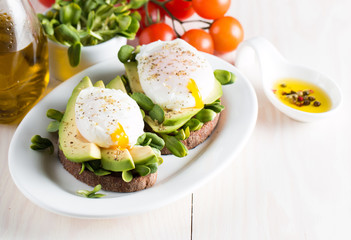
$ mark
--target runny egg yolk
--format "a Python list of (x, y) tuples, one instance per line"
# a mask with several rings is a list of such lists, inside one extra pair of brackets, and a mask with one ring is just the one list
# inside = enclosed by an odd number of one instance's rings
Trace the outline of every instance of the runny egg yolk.
[(188, 89), (191, 93), (195, 100), (195, 108), (203, 108), (204, 106), (204, 104), (199, 90), (197, 86), (195, 81), (192, 79), (190, 79), (187, 86)]
[(116, 129), (110, 136), (112, 141), (118, 143), (114, 146), (122, 150), (130, 148), (129, 144), (129, 140), (128, 136), (124, 130), (121, 124), (119, 122)]

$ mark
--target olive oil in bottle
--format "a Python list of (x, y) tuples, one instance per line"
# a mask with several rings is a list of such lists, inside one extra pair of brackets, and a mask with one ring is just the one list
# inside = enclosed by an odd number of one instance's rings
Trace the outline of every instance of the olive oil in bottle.
[(27, 113), (40, 97), (44, 91), (49, 81), (47, 40), (42, 31), (33, 10), (26, 0), (10, 0), (6, 1), (1, 1), (0, 12), (0, 123), (9, 123), (18, 121)]

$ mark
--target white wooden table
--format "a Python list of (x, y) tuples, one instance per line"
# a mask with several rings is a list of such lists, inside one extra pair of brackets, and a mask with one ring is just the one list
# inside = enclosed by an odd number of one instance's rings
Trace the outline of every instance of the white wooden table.
[[(232, 164), (211, 181), (184, 198), (159, 209), (138, 215), (107, 220), (84, 220), (60, 216), (39, 208), (24, 197), (15, 186), (8, 171), (7, 156), (9, 144), (17, 126), (0, 124), (0, 239), (176, 239), (285, 239), (351, 239), (351, 110), (350, 106), (351, 74), (351, 0), (233, 0), (228, 15), (234, 16), (240, 20), (244, 27), (247, 38), (259, 35), (266, 37), (291, 61), (312, 67), (334, 78), (342, 89), (344, 96), (344, 104), (340, 112), (333, 117), (316, 123), (306, 124), (295, 122), (279, 112), (267, 101), (259, 85), (257, 74), (247, 74), (254, 86), (259, 100), (259, 110), (257, 124), (253, 134), (245, 148)], [(227, 55), (226, 60), (233, 61), (232, 55)], [(39, 5), (33, 0), (33, 5), (39, 10)]]

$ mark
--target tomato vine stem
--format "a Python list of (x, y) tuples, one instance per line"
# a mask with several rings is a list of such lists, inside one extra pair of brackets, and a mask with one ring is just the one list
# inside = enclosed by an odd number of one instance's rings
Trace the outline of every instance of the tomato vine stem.
[[(208, 25), (208, 26), (201, 29), (209, 29), (210, 25), (211, 27), (212, 22), (206, 21), (201, 19), (195, 20), (189, 20), (183, 21), (177, 18), (170, 12), (166, 6), (166, 4), (172, 1), (173, 0), (169, 0), (162, 2), (163, 1), (153, 0), (148, 0), (151, 2), (162, 8), (168, 15), (171, 18), (172, 22), (172, 27), (174, 31), (178, 38), (182, 37), (181, 36), (181, 34), (177, 31), (176, 27), (175, 22), (178, 22), (184, 32), (186, 32), (186, 30), (183, 24), (193, 23), (196, 22), (200, 22)], [(149, 18), (148, 15), (149, 15), (148, 11), (146, 11), (147, 18)]]

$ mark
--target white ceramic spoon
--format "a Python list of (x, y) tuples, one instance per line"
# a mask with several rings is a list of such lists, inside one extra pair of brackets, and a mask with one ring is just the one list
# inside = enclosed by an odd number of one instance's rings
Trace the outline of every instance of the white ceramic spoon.
[[(310, 122), (322, 119), (331, 115), (339, 108), (342, 102), (342, 95), (340, 89), (332, 79), (319, 72), (307, 67), (290, 63), (278, 51), (269, 41), (261, 37), (255, 37), (241, 43), (237, 51), (236, 60), (236, 65), (239, 66), (241, 61), (247, 61), (246, 56), (248, 47), (253, 49), (255, 53), (260, 66), (262, 84), (264, 92), (267, 97), (274, 106), (289, 117), (298, 121), (305, 122)], [(300, 79), (306, 82), (309, 82), (322, 88), (329, 96), (332, 102), (332, 106), (329, 111), (321, 113), (310, 113), (294, 109), (286, 105), (279, 100), (272, 91), (274, 83), (278, 80), (284, 78), (291, 78)]]

